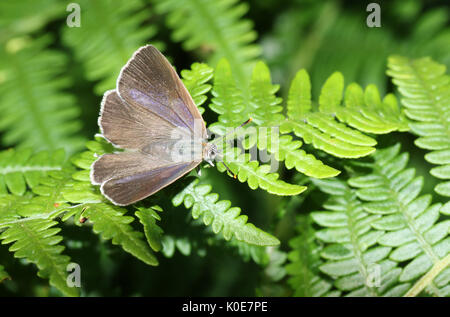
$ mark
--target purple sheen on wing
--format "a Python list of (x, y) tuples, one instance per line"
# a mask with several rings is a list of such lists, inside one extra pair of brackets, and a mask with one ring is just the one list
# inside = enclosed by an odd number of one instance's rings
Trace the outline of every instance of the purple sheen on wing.
[[(169, 107), (164, 104), (169, 104), (170, 100), (168, 100), (167, 95), (163, 94), (155, 98), (153, 94), (149, 95), (140, 91), (136, 89), (129, 89), (130, 97), (140, 104), (145, 107), (153, 113), (176, 126), (183, 126), (189, 129), (193, 126), (193, 119), (192, 114), (188, 111), (184, 111), (183, 110), (184, 114), (183, 118)], [(182, 109), (189, 110), (185, 107), (179, 107)], [(182, 102), (181, 100), (176, 102)]]

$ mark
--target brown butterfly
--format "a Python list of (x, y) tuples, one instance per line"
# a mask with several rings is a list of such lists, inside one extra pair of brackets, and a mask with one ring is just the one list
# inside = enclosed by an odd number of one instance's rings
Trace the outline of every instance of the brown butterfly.
[(212, 165), (218, 151), (215, 144), (207, 142), (207, 133), (204, 121), (193, 100), (174, 69), (164, 56), (154, 46), (148, 45), (138, 49), (120, 72), (115, 89), (106, 92), (103, 97), (98, 123), (103, 136), (116, 147), (124, 150), (123, 152), (104, 154), (92, 164), (90, 177), (92, 184), (99, 185), (103, 195), (116, 205), (126, 205), (142, 200), (172, 183), (199, 165), (202, 161), (206, 161)]

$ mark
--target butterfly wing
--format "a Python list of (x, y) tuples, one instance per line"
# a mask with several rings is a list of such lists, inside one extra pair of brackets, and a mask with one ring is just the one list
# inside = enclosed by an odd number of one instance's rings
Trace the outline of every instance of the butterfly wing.
[[(99, 125), (105, 138), (118, 147), (133, 151), (111, 154), (105, 154), (94, 163), (91, 169), (91, 183), (101, 185), (101, 192), (114, 203), (118, 205), (127, 205), (147, 197), (168, 185), (194, 168), (201, 162), (201, 139), (207, 137), (206, 130), (202, 117), (189, 94), (173, 68), (163, 55), (153, 46), (148, 45), (139, 49), (122, 69), (117, 82), (117, 89), (105, 93), (102, 103)], [(174, 160), (173, 154), (180, 149), (190, 155)], [(180, 138), (189, 143), (189, 147), (184, 145), (177, 147)]]
[(174, 138), (175, 131), (183, 131), (185, 135), (191, 135), (191, 131), (182, 127), (176, 127), (168, 121), (161, 120), (159, 116), (140, 107), (133, 107), (121, 99), (115, 90), (110, 90), (105, 93), (101, 105), (101, 114), (98, 121), (102, 134), (106, 139), (117, 147), (129, 149), (140, 149), (146, 146), (150, 143), (168, 140)]
[(117, 82), (117, 92), (121, 99), (137, 111), (145, 111), (152, 115), (160, 118), (154, 122), (148, 122), (148, 129), (158, 128), (162, 121), (175, 127), (180, 127), (190, 131), (198, 138), (206, 138), (206, 127), (199, 111), (174, 69), (164, 56), (154, 46), (148, 45), (139, 49), (122, 69)]
[(101, 193), (116, 205), (128, 205), (147, 197), (167, 186), (196, 167), (201, 161), (185, 161), (175, 162), (154, 157), (148, 154), (137, 152), (121, 152), (123, 153), (105, 154), (95, 161), (91, 169), (91, 182), (94, 184), (101, 184)]

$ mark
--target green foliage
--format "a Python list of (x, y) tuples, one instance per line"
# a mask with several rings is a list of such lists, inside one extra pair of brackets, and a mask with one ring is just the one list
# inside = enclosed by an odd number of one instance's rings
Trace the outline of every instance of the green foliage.
[(388, 74), (393, 77), (393, 81), (399, 88), (400, 93), (403, 95), (402, 102), (405, 108), (405, 112), (408, 117), (414, 121), (410, 125), (413, 132), (420, 137), (414, 142), (418, 147), (432, 151), (424, 157), (427, 161), (433, 164), (442, 165), (429, 170), (432, 175), (444, 181), (435, 187), (435, 191), (441, 195), (450, 197), (450, 120), (450, 97), (448, 93), (450, 86), (450, 77), (445, 74), (446, 67), (433, 61), (429, 58), (424, 58), (413, 60), (404, 57), (394, 56), (389, 59), (388, 64), (389, 67)]
[(10, 279), (10, 277), (8, 273), (4, 270), (4, 266), (0, 265), (0, 283), (6, 279)]
[(241, 18), (248, 10), (248, 5), (234, 0), (221, 0), (217, 1), (205, 0), (189, 0), (180, 2), (176, 0), (165, 0), (163, 1), (155, 1), (157, 13), (167, 14), (167, 25), (174, 30), (172, 34), (173, 40), (177, 42), (183, 41), (183, 47), (188, 51), (198, 49), (206, 55), (212, 54), (208, 59), (210, 64), (215, 66), (221, 58), (226, 57), (230, 62), (231, 68), (236, 75), (237, 82), (245, 87), (248, 82), (248, 72), (254, 61), (260, 54), (260, 47), (253, 43), (256, 37), (256, 33), (252, 28), (252, 22)]
[(321, 263), (319, 252), (322, 248), (315, 241), (315, 233), (311, 219), (304, 216), (299, 216), (296, 222), (297, 236), (289, 241), (289, 245), (291, 249), (288, 255), (289, 263), (285, 266), (287, 274), (290, 276), (288, 282), (294, 290), (293, 296), (305, 297), (326, 296), (339, 296), (341, 291), (336, 291), (330, 292), (332, 285), (329, 280), (323, 277), (318, 269)]
[(211, 85), (207, 83), (213, 76), (213, 69), (206, 64), (199, 63), (195, 63), (191, 65), (191, 70), (185, 70), (181, 71), (181, 75), (183, 83), (190, 93), (201, 114), (203, 114), (205, 110), (201, 106), (207, 99), (206, 94), (211, 90)]
[(87, 0), (78, 1), (82, 12), (82, 27), (64, 28), (63, 37), (64, 43), (73, 49), (77, 59), (85, 66), (86, 78), (92, 81), (100, 81), (95, 87), (95, 92), (100, 95), (110, 89), (114, 89), (120, 70), (138, 47), (146, 44), (149, 38), (155, 35), (157, 29), (153, 26), (143, 26), (144, 21), (148, 18), (150, 14), (143, 1), (139, 0), (123, 1), (119, 2), (108, 0), (91, 1)]
[[(379, 219), (370, 222), (372, 227), (382, 233), (377, 239), (378, 243), (382, 246), (393, 249), (389, 256), (390, 260), (406, 263), (399, 277), (399, 282), (410, 282), (423, 275), (450, 252), (450, 239), (448, 235), (450, 227), (450, 221), (443, 218), (440, 214), (441, 203), (431, 204), (432, 197), (428, 195), (419, 196), (423, 185), (423, 180), (421, 176), (415, 177), (415, 170), (411, 168), (406, 168), (408, 160), (408, 153), (399, 154), (401, 145), (397, 145), (386, 149), (380, 150), (374, 155), (373, 173), (349, 179), (349, 184), (358, 188), (356, 194), (360, 200), (367, 201), (362, 206), (365, 212)], [(450, 277), (450, 268), (443, 271), (435, 285), (430, 285), (431, 292), (448, 285)], [(436, 296), (448, 296), (436, 290)]]
[(312, 143), (313, 146), (335, 156), (345, 158), (355, 158), (368, 155), (374, 151), (375, 140), (371, 138), (336, 121), (333, 117), (340, 107), (344, 86), (344, 79), (340, 73), (335, 73), (331, 75), (323, 86), (321, 94), (319, 98), (319, 112), (312, 112), (311, 90), (311, 86), (309, 76), (304, 70), (300, 70), (297, 74), (293, 81), (289, 92), (288, 107), (288, 118), (280, 127), (281, 132), (286, 133), (293, 132), (304, 140), (308, 144)]
[[(448, 288), (450, 269), (441, 263), (450, 252), (448, 235), (450, 222), (440, 213), (441, 203), (431, 204), (431, 195), (419, 195), (423, 186), (423, 177), (415, 177), (415, 168), (407, 168), (408, 153), (399, 154), (400, 144), (380, 150), (372, 156), (374, 160), (370, 165), (371, 173), (357, 174), (348, 180), (348, 184), (358, 189), (353, 190), (345, 182), (338, 180), (315, 180), (314, 184), (332, 197), (324, 204), (325, 210), (311, 212), (311, 218), (323, 228), (315, 232), (315, 237), (325, 245), (319, 250), (323, 262), (318, 268), (334, 280), (333, 286), (347, 296), (401, 296), (406, 294), (415, 281), (433, 271), (433, 278), (422, 282), (422, 287), (434, 296), (448, 296)], [(291, 275), (300, 274), (300, 270), (290, 270)], [(294, 240), (293, 249), (298, 248)], [(328, 291), (328, 287), (324, 287), (323, 292)]]
[(388, 256), (391, 251), (391, 247), (380, 245), (376, 241), (383, 235), (383, 231), (375, 230), (370, 226), (382, 216), (380, 215), (373, 215), (365, 211), (355, 193), (343, 182), (337, 180), (331, 181), (321, 180), (318, 184), (321, 189), (333, 196), (324, 206), (326, 210), (313, 212), (311, 215), (314, 221), (323, 228), (316, 232), (316, 237), (325, 244), (320, 254), (325, 263), (321, 264), (319, 270), (333, 278), (335, 287), (347, 296), (402, 296), (411, 285), (397, 282), (402, 270)]
[[(450, 296), (449, 195), (450, 112), (449, 107), (450, 80), (444, 65), (450, 66), (448, 16), (440, 5), (419, 0), (393, 0), (383, 5), (383, 28), (361, 28), (367, 13), (336, 0), (321, 2), (287, 1), (193, 0), (180, 1), (170, 0), (80, 0), (81, 28), (67, 26), (67, 3), (50, 0), (1, 1), (0, 5), (0, 259), (0, 293), (5, 295), (48, 296), (138, 296), (142, 295), (199, 296), (247, 295), (283, 296)], [(145, 200), (126, 207), (112, 205), (90, 181), (91, 164), (102, 154), (120, 151), (95, 134), (101, 94), (115, 87), (119, 71), (136, 50), (147, 43), (158, 46), (173, 63), (208, 126), (219, 137), (213, 141), (219, 149), (217, 166), (183, 178)], [(67, 286), (68, 266), (72, 261), (82, 266), (82, 289)], [(386, 61), (401, 101), (387, 84)], [(411, 147), (410, 134), (419, 136)], [(264, 224), (266, 232), (252, 224)], [(251, 123), (235, 129), (249, 118)]]
[(36, 149), (55, 149), (63, 147), (70, 152), (80, 149), (84, 139), (76, 134), (81, 129), (81, 122), (77, 119), (80, 111), (76, 106), (74, 97), (63, 90), (71, 84), (70, 78), (66, 76), (61, 78), (62, 73), (67, 66), (67, 56), (57, 51), (46, 49), (51, 42), (48, 36), (33, 40), (27, 37), (18, 37), (10, 39), (0, 46), (0, 93), (2, 97), (0, 101), (0, 111), (2, 115), (0, 121), (0, 130), (4, 132), (2, 138), (4, 146), (17, 145), (24, 147), (32, 147)]
[(11, 223), (5, 231), (0, 236), (3, 244), (14, 243), (9, 247), (9, 251), (14, 252), (15, 257), (20, 258), (25, 258), (32, 263), (36, 264), (39, 270), (38, 275), (43, 278), (48, 278), (51, 284), (60, 290), (64, 295), (71, 296), (76, 296), (78, 292), (76, 288), (71, 288), (66, 285), (67, 266), (70, 262), (70, 257), (61, 254), (65, 247), (58, 244), (63, 240), (61, 236), (56, 235), (61, 229), (53, 227), (58, 223), (49, 219), (32, 219), (20, 222)]
[(184, 202), (185, 208), (192, 208), (192, 216), (195, 220), (201, 216), (205, 225), (211, 225), (214, 233), (222, 232), (225, 239), (229, 240), (234, 236), (237, 240), (252, 244), (265, 246), (266, 245), (275, 245), (279, 244), (279, 240), (267, 233), (257, 228), (252, 224), (247, 222), (248, 216), (240, 215), (240, 208), (236, 207), (230, 207), (232, 202), (224, 200), (218, 201), (218, 194), (211, 192), (211, 186), (207, 185), (198, 185), (198, 179), (189, 185), (182, 191), (173, 198), (173, 203), (176, 207)]
[(51, 171), (57, 171), (61, 170), (65, 157), (64, 151), (58, 151), (51, 153), (47, 151), (43, 151), (33, 154), (31, 149), (25, 149), (17, 150), (12, 149), (0, 152), (0, 193), (5, 194), (9, 191), (13, 194), (18, 195), (23, 195), (27, 189), (27, 184), (29, 188), (33, 188), (38, 185), (42, 177)]

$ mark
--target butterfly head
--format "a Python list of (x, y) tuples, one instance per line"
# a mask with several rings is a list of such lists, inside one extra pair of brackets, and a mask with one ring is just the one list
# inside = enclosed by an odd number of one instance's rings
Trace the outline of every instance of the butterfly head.
[(212, 143), (203, 143), (203, 159), (207, 162), (212, 166), (214, 166), (213, 162), (219, 152), (219, 151), (216, 145)]

